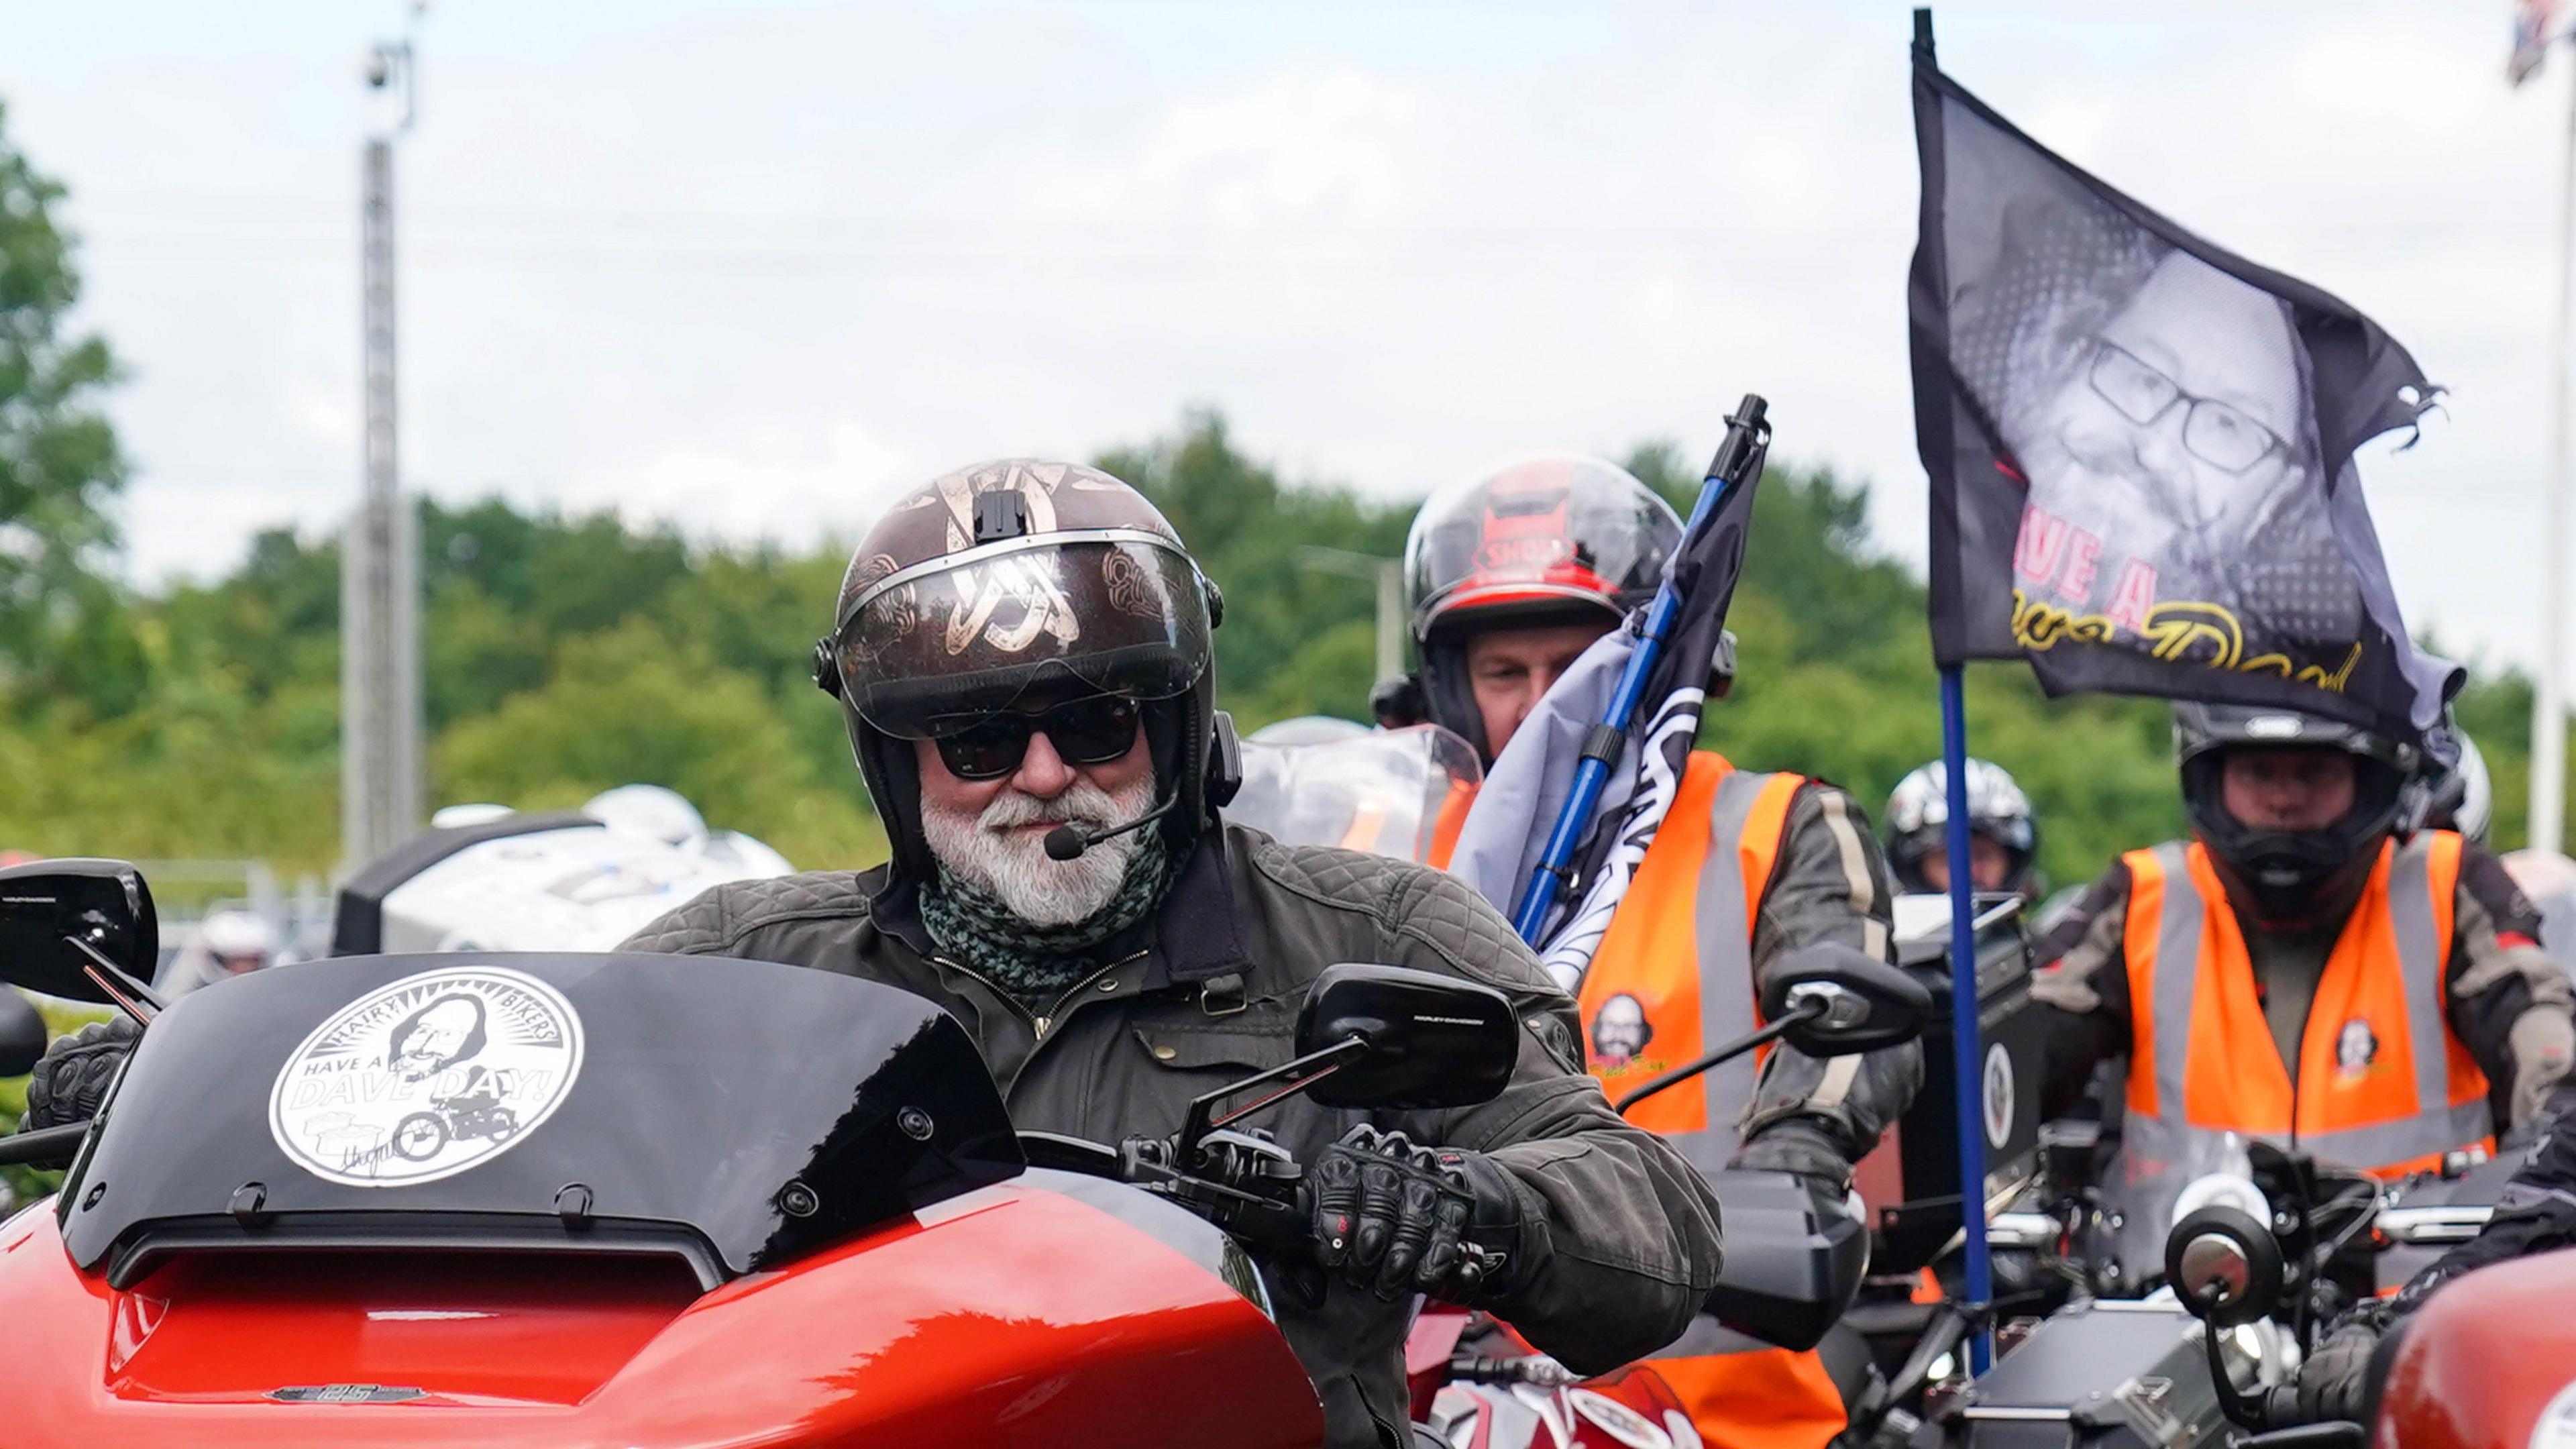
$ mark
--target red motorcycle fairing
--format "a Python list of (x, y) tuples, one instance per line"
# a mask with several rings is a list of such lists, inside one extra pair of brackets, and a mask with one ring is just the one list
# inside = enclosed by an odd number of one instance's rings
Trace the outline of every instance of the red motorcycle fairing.
[(2374, 1443), (2380, 1449), (2519, 1449), (2568, 1443), (2576, 1428), (2576, 1328), (2576, 1248), (2499, 1264), (2466, 1275), (2433, 1294), (2411, 1317), (2383, 1388)]
[(1178, 1250), (1075, 1197), (1017, 1180), (975, 1191), (770, 1272), (747, 1275), (702, 1296), (684, 1266), (593, 1255), (257, 1252), (178, 1254), (124, 1292), (73, 1266), (50, 1211), (24, 1212), (0, 1231), (0, 1305), (11, 1324), (5, 1422), (9, 1442), (82, 1448), (470, 1444), (506, 1449), (714, 1449), (724, 1446), (1051, 1446), (1081, 1443), (1307, 1449), (1322, 1442), (1322, 1418), (1311, 1383), (1262, 1309)]

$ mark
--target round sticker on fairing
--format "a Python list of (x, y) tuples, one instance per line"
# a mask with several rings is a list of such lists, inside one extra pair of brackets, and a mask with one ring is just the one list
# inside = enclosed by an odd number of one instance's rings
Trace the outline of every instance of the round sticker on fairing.
[(269, 1116), (274, 1140), (295, 1164), (330, 1182), (359, 1187), (396, 1187), (441, 1180), (485, 1163), (539, 1128), (569, 1093), (584, 1058), (581, 1023), (566, 999), (548, 984), (516, 971), (466, 966), (433, 970), (402, 979), (354, 1001), (320, 1025), (287, 1060), (275, 1082)]
[(1985, 1132), (1990, 1146), (1999, 1149), (2006, 1145), (2015, 1116), (2015, 1080), (2011, 1056), (2001, 1042), (1991, 1045), (1986, 1055), (1983, 1072), (1983, 1108)]

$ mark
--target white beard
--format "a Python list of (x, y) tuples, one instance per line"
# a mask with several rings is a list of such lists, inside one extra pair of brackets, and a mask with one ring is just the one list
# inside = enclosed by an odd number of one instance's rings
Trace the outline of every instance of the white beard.
[(949, 810), (923, 799), (923, 831), (931, 852), (953, 877), (991, 893), (1013, 915), (1040, 928), (1072, 925), (1096, 915), (1118, 895), (1138, 843), (1134, 832), (1098, 843), (1070, 861), (1055, 861), (1045, 854), (1041, 832), (1004, 832), (1032, 822), (1065, 822), (1088, 826), (1120, 825), (1139, 817), (1152, 806), (1155, 778), (1149, 771), (1115, 794), (1081, 779), (1050, 801), (1007, 787), (977, 815)]

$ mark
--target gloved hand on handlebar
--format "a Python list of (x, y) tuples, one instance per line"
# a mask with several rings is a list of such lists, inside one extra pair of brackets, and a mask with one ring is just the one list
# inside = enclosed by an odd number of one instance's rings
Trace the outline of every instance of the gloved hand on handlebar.
[(2367, 1398), (2369, 1366), (2391, 1316), (2385, 1304), (2375, 1300), (2356, 1309), (2332, 1331), (2301, 1366), (2294, 1389), (2300, 1421), (2359, 1420)]
[(1732, 1168), (1790, 1173), (1802, 1179), (1819, 1213), (1847, 1216), (1853, 1168), (1827, 1133), (1814, 1122), (1788, 1116), (1760, 1128), (1739, 1149), (1728, 1165)]
[(97, 1114), (110, 1083), (140, 1037), (141, 1029), (131, 1020), (121, 1015), (89, 1025), (51, 1044), (31, 1073), (26, 1094), (27, 1108), (18, 1130), (26, 1132), (85, 1121)]
[(1526, 1276), (1523, 1212), (1518, 1188), (1504, 1168), (1478, 1152), (1417, 1146), (1400, 1132), (1386, 1134), (1364, 1124), (1345, 1135), (1309, 1167), (1315, 1256), (1324, 1269), (1391, 1302), (1417, 1292), (1465, 1306), (1499, 1295)]

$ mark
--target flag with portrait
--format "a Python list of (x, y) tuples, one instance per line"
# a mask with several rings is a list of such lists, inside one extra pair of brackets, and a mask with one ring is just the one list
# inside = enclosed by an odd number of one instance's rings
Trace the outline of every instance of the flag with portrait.
[(1909, 302), (1918, 445), (1932, 485), (1931, 611), (1936, 659), (2025, 658), (2049, 694), (2100, 691), (2292, 708), (2417, 738), (2458, 683), (2459, 671), (2416, 650), (2407, 636), (2353, 464), (2360, 443), (2416, 422), (2435, 392), (2402, 345), (2339, 298), (2215, 247), (2037, 145), (1916, 52), (1913, 89), (1923, 196)]

